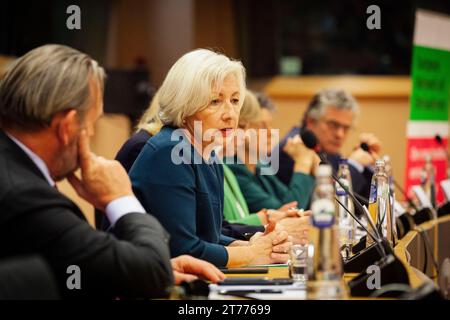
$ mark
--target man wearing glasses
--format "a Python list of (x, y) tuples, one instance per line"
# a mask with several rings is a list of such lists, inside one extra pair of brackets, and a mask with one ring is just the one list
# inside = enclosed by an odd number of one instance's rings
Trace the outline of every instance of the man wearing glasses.
[[(280, 163), (277, 175), (285, 184), (289, 184), (292, 175), (293, 161), (286, 151), (286, 145), (291, 143), (292, 138), (299, 134), (303, 128), (307, 128), (316, 135), (322, 151), (327, 154), (327, 158), (331, 165), (337, 170), (341, 153), (341, 149), (349, 133), (352, 129), (359, 112), (358, 104), (350, 94), (342, 90), (336, 89), (323, 89), (316, 94), (310, 102), (302, 120), (301, 126), (295, 126), (282, 140), (280, 144)], [(349, 165), (351, 173), (354, 191), (368, 198), (372, 173), (370, 166), (374, 164), (374, 157), (378, 157), (380, 150), (380, 142), (373, 134), (363, 133), (360, 137), (360, 142), (368, 144), (371, 154), (357, 146), (348, 158)]]

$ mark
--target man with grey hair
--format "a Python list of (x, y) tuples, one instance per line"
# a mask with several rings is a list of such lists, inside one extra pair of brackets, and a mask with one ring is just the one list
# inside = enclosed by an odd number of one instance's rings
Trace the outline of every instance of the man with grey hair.
[[(209, 263), (187, 256), (178, 257), (171, 260), (168, 245), (169, 236), (155, 218), (145, 212), (138, 200), (134, 196), (129, 178), (122, 166), (117, 162), (104, 159), (93, 154), (89, 148), (89, 139), (94, 133), (94, 124), (103, 111), (102, 98), (103, 94), (104, 72), (94, 59), (76, 50), (62, 45), (45, 45), (29, 52), (15, 61), (0, 82), (0, 259), (25, 254), (41, 254), (48, 262), (55, 274), (62, 297), (134, 297), (145, 298), (165, 296), (169, 287), (175, 282), (193, 279), (193, 275), (187, 273), (199, 274), (214, 281), (222, 280), (223, 274)], [(113, 235), (94, 230), (76, 205), (57, 190), (55, 183), (66, 177), (79, 195), (100, 210), (104, 211), (112, 226)], [(77, 277), (71, 280), (69, 270), (79, 270)], [(82, 177), (77, 177), (74, 173), (80, 167)]]
[[(301, 126), (296, 126), (284, 137), (280, 143), (280, 168), (277, 175), (284, 183), (288, 184), (292, 175), (293, 162), (291, 154), (295, 154), (296, 146), (299, 140), (296, 136), (300, 134), (303, 129), (308, 129), (314, 133), (323, 152), (327, 153), (327, 158), (336, 171), (341, 157), (341, 149), (349, 133), (352, 128), (359, 113), (359, 107), (356, 101), (348, 92), (338, 89), (323, 89), (313, 96), (309, 104), (302, 120)], [(360, 136), (360, 142), (367, 143), (371, 151), (372, 155), (357, 146), (348, 158), (349, 165), (353, 184), (353, 190), (367, 198), (369, 195), (372, 172), (370, 166), (374, 164), (374, 159), (380, 151), (380, 143), (376, 137), (372, 134), (365, 133)]]

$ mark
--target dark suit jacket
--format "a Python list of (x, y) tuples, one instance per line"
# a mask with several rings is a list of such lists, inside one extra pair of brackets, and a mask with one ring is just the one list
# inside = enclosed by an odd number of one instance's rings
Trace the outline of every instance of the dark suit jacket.
[[(283, 150), (288, 138), (300, 133), (300, 127), (293, 127), (290, 131), (281, 141), (279, 145), (275, 148), (279, 148), (279, 170), (277, 173), (278, 178), (287, 185), (289, 185), (292, 175), (293, 170), (294, 162), (287, 153), (286, 154)], [(353, 165), (349, 165), (350, 172), (352, 179), (353, 191), (363, 196), (368, 199), (369, 198), (371, 178), (372, 178), (373, 172), (366, 167), (361, 174)], [(337, 171), (339, 163), (340, 155), (336, 154), (327, 154), (327, 161), (331, 164), (335, 171)]]
[(43, 258), (39, 256), (29, 256), (5, 260), (0, 260), (0, 300), (51, 300), (60, 299), (56, 282), (54, 278), (53, 272)]
[[(148, 214), (132, 213), (121, 217), (110, 234), (94, 230), (86, 221), (84, 215), (74, 203), (48, 184), (41, 172), (24, 152), (0, 130), (0, 258), (29, 254), (40, 254), (46, 259), (53, 270), (63, 297), (101, 297), (110, 298), (119, 296), (134, 297), (160, 297), (165, 295), (167, 287), (173, 282), (168, 245), (168, 236), (157, 220)], [(66, 269), (71, 265), (78, 265), (81, 271), (81, 290), (67, 290), (66, 282), (69, 276)]]

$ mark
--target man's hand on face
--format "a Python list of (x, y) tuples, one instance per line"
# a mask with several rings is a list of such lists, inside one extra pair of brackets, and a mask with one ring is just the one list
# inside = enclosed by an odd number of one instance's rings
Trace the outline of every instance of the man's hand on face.
[(119, 162), (114, 160), (108, 160), (102, 157), (99, 157), (92, 153), (89, 146), (89, 139), (84, 129), (80, 135), (78, 150), (79, 164), (81, 171), (81, 179), (74, 174), (68, 175), (68, 180), (79, 196), (86, 200), (97, 208), (104, 211), (107, 205), (112, 201), (118, 198), (125, 196), (133, 195), (131, 184), (130, 180), (125, 170)]

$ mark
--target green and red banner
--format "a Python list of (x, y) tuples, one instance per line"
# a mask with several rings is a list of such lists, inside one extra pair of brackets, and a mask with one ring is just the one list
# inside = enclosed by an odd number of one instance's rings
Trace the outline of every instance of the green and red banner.
[(407, 160), (405, 180), (405, 188), (409, 195), (412, 186), (420, 184), (421, 174), (426, 155), (430, 155), (436, 171), (437, 202), (443, 202), (443, 195), (439, 185), (440, 181), (446, 179), (447, 171), (447, 149), (449, 130), (450, 84), (450, 16), (438, 14), (427, 11), (419, 10), (416, 15), (412, 67), (412, 88), (410, 114), (407, 130)]

